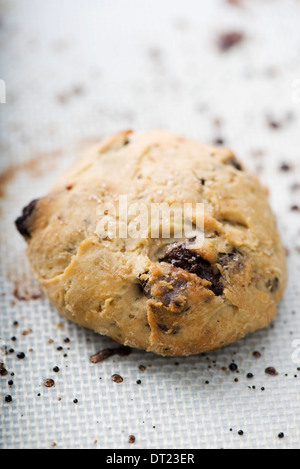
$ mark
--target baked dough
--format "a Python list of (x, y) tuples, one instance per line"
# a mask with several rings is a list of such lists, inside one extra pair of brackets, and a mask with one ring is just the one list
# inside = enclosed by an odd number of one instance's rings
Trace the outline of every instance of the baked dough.
[[(126, 345), (165, 355), (185, 356), (218, 348), (267, 325), (274, 317), (286, 284), (286, 269), (285, 252), (276, 229), (276, 223), (267, 201), (267, 191), (259, 182), (256, 176), (247, 171), (228, 148), (217, 147), (182, 138), (169, 132), (158, 130), (136, 134), (130, 131), (120, 132), (86, 151), (80, 160), (63, 175), (48, 195), (29, 204), (15, 223), (28, 244), (27, 253), (34, 273), (54, 307), (68, 319)], [(157, 237), (122, 238), (99, 234), (99, 223), (105, 220), (109, 210), (103, 210), (103, 204), (116, 203), (120, 195), (127, 195), (129, 204), (142, 201), (148, 208), (152, 203), (204, 204), (204, 239), (201, 243), (198, 236), (178, 238), (172, 232), (169, 238), (163, 238), (160, 230)]]

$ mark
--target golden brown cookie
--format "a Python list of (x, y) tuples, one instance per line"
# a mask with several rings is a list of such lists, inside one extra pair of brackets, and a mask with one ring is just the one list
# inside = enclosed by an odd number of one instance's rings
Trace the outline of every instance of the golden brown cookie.
[[(34, 273), (54, 306), (67, 318), (127, 345), (164, 355), (187, 355), (211, 350), (223, 346), (267, 325), (275, 315), (286, 284), (285, 252), (276, 229), (276, 223), (268, 203), (266, 190), (260, 184), (257, 177), (246, 170), (229, 149), (202, 144), (164, 131), (153, 131), (137, 134), (124, 130), (88, 150), (79, 161), (65, 173), (46, 197), (34, 201), (25, 208), (16, 222), (17, 227), (28, 243), (27, 253)], [(203, 228), (192, 209), (188, 222), (193, 229), (193, 236), (178, 236), (175, 215), (170, 221), (171, 231), (168, 238), (163, 235), (167, 220), (162, 215), (155, 237), (150, 229), (140, 237), (135, 236), (135, 222), (141, 222), (140, 212), (132, 210), (138, 203), (148, 208), (152, 221), (150, 207), (162, 204), (166, 207), (201, 204), (204, 209)], [(112, 208), (120, 202), (120, 196), (126, 196), (130, 209), (126, 220)], [(116, 234), (110, 230), (112, 220), (119, 222)], [(119, 234), (128, 228), (127, 237)]]

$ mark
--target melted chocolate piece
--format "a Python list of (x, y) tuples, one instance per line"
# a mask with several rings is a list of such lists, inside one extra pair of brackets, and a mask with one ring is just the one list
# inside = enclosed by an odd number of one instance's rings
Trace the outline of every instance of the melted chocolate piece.
[(167, 252), (164, 258), (160, 259), (161, 262), (166, 262), (183, 269), (191, 273), (195, 274), (199, 277), (207, 280), (213, 285), (206, 287), (213, 291), (216, 296), (222, 295), (224, 287), (220, 281), (221, 275), (218, 273), (214, 273), (211, 264), (195, 252), (188, 249), (183, 245), (174, 247), (171, 251)]
[(23, 209), (22, 214), (19, 218), (16, 219), (15, 224), (20, 234), (25, 237), (30, 238), (31, 234), (29, 230), (29, 224), (30, 218), (34, 210), (39, 199), (35, 199), (31, 202)]

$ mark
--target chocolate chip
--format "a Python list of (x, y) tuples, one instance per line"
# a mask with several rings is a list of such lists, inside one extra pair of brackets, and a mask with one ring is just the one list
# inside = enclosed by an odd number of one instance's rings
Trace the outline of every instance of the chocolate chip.
[(242, 165), (239, 162), (235, 157), (232, 157), (225, 161), (225, 164), (230, 165), (231, 165), (236, 169), (240, 171), (244, 170), (243, 169)]
[(25, 237), (30, 238), (31, 236), (29, 229), (29, 226), (30, 218), (35, 208), (38, 201), (38, 199), (36, 199), (31, 202), (23, 209), (22, 214), (19, 218), (16, 219), (15, 224), (20, 234)]
[(244, 39), (244, 34), (240, 32), (234, 31), (231, 32), (223, 33), (219, 35), (217, 42), (218, 47), (221, 52), (225, 52), (227, 51), (239, 43)]
[(222, 295), (224, 287), (220, 281), (221, 275), (218, 273), (214, 273), (211, 264), (195, 252), (187, 248), (183, 245), (175, 247), (168, 252), (166, 254), (160, 261), (170, 263), (176, 267), (184, 269), (191, 273), (195, 274), (199, 277), (208, 280), (212, 285), (207, 287), (212, 290), (216, 296)]

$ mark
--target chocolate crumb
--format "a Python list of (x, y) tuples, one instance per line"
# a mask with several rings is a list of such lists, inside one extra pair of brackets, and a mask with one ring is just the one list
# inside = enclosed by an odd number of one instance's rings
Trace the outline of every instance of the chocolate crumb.
[(127, 356), (132, 352), (132, 348), (125, 346), (120, 346), (122, 347), (104, 349), (91, 356), (90, 357), (90, 361), (95, 364), (103, 361), (114, 355), (119, 355), (120, 357)]
[(46, 378), (48, 379), (44, 379), (43, 381), (43, 385), (48, 388), (52, 387), (56, 384), (55, 383), (53, 379)]
[(232, 371), (233, 371), (233, 372), (238, 370), (238, 366), (234, 363), (231, 363), (229, 366), (229, 370)]
[(142, 365), (139, 365), (139, 370), (141, 371), (145, 371), (146, 370), (146, 366)]
[(123, 382), (123, 377), (117, 374), (113, 374), (111, 377), (112, 381), (114, 381), (115, 383), (119, 383), (118, 384)]
[(130, 444), (136, 443), (135, 442), (136, 439), (134, 435), (130, 435), (128, 441)]
[(258, 351), (254, 351), (252, 355), (254, 356), (252, 357), (259, 358), (261, 357), (261, 353)]
[(230, 31), (232, 32), (228, 32), (220, 34), (217, 40), (217, 45), (220, 51), (222, 52), (226, 52), (230, 49), (238, 44), (244, 40), (244, 34), (240, 32), (236, 31)]
[(5, 376), (9, 373), (8, 372), (4, 366), (4, 364), (0, 362), (0, 376)]
[(278, 374), (278, 373), (274, 367), (269, 367), (265, 369), (265, 373), (271, 376), (277, 376)]

